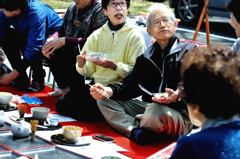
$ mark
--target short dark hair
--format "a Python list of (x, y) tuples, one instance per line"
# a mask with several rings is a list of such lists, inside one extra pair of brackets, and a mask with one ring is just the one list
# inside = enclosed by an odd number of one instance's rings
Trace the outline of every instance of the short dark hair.
[(3, 8), (9, 11), (13, 11), (17, 9), (24, 10), (26, 8), (28, 1), (29, 0), (0, 0), (0, 8)]
[[(101, 3), (102, 3), (102, 7), (103, 9), (107, 9), (107, 7), (109, 4), (111, 0), (102, 0)], [(127, 4), (127, 8), (131, 7), (130, 6), (130, 0), (125, 0)]]
[(239, 23), (240, 23), (240, 0), (232, 0), (228, 3), (227, 8), (228, 10), (233, 13), (233, 14)]
[(240, 54), (236, 52), (231, 51), (228, 47), (220, 46), (215, 46), (211, 48), (195, 48), (186, 53), (181, 62), (181, 75), (183, 87), (183, 98), (190, 107), (192, 103), (199, 106), (201, 112), (208, 118), (213, 119), (219, 117), (228, 118), (236, 114), (240, 113), (240, 60)]

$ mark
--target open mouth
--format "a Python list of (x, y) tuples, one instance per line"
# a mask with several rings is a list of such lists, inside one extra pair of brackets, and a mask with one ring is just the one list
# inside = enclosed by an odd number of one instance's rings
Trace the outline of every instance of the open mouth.
[(123, 18), (123, 14), (119, 13), (114, 16), (115, 17), (118, 19), (122, 19)]

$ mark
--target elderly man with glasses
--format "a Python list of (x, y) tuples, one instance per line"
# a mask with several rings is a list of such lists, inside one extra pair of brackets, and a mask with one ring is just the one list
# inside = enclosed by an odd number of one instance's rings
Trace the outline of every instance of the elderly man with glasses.
[[(97, 101), (100, 110), (110, 125), (118, 131), (132, 140), (139, 144), (147, 144), (167, 137), (174, 138), (187, 133), (191, 130), (192, 125), (189, 120), (186, 109), (186, 105), (180, 100), (179, 96), (178, 84), (180, 80), (179, 74), (180, 64), (180, 60), (184, 53), (196, 46), (195, 43), (184, 40), (179, 40), (175, 35), (177, 24), (176, 18), (169, 8), (162, 4), (156, 4), (151, 6), (147, 19), (147, 31), (156, 41), (146, 50), (144, 54), (138, 57), (135, 65), (132, 71), (124, 80), (117, 84), (111, 84), (106, 87), (100, 84), (95, 84), (90, 88), (91, 94)], [(107, 94), (109, 98), (104, 97), (103, 94)], [(141, 96), (143, 99), (135, 98)]]

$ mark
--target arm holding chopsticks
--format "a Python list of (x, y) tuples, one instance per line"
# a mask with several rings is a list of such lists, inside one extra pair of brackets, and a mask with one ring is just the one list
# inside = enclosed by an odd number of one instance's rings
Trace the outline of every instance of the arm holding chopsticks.
[(90, 93), (94, 99), (99, 100), (105, 98), (103, 97), (107, 98), (110, 98), (113, 94), (113, 92), (111, 88), (109, 87), (105, 87), (101, 84), (97, 83), (97, 84), (91, 86), (90, 89)]

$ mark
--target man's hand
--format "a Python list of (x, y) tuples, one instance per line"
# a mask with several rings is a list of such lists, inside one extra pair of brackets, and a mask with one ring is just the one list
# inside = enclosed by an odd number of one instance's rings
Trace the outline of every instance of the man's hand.
[(48, 39), (44, 46), (42, 48), (42, 52), (45, 57), (50, 58), (51, 56), (52, 55), (53, 55), (55, 50), (60, 48), (64, 46), (65, 44), (65, 37), (61, 37), (63, 38), (56, 38), (54, 39), (50, 38), (50, 40)]
[(178, 90), (174, 91), (173, 89), (167, 88), (165, 89), (165, 93), (158, 93), (154, 95), (156, 96), (152, 97), (152, 99), (153, 101), (164, 104), (169, 104), (173, 102), (176, 102), (178, 100), (179, 96), (179, 92)]
[(108, 98), (111, 96), (112, 96), (113, 92), (111, 88), (109, 87), (105, 87), (102, 85), (98, 83), (96, 84), (91, 86), (90, 89), (90, 93), (94, 99), (99, 100), (105, 98), (103, 97)]

